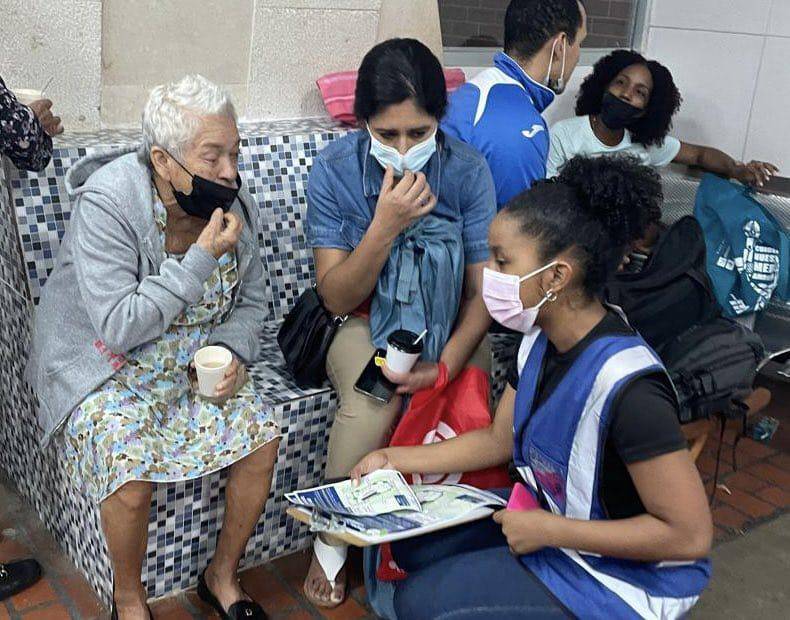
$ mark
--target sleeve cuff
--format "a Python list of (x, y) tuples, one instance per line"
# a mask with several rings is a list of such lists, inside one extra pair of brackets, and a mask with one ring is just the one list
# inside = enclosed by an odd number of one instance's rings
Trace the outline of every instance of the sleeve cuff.
[(197, 244), (193, 244), (188, 250), (181, 263), (187, 270), (204, 283), (217, 268), (218, 262), (216, 258), (203, 248)]
[(203, 295), (205, 283), (218, 266), (218, 261), (208, 251), (194, 243), (189, 249), (181, 262), (182, 267), (186, 272), (194, 277), (193, 288), (198, 297)]

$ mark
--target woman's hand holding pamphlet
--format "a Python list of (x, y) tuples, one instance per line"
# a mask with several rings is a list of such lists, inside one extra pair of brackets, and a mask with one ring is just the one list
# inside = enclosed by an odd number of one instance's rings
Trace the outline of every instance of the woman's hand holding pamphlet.
[(400, 472), (392, 470), (377, 470), (361, 478), (359, 485), (349, 480), (286, 494), (286, 498), (295, 505), (288, 510), (289, 515), (310, 525), (313, 531), (327, 532), (356, 546), (368, 546), (412, 537), (486, 517), (505, 506), (505, 501), (497, 495), (465, 485), (408, 485)]

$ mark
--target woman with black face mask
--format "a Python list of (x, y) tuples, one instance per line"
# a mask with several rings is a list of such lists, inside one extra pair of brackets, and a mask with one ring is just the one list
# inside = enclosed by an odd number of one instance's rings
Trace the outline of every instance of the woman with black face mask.
[[(239, 139), (235, 109), (228, 93), (202, 76), (193, 75), (152, 89), (142, 116), (143, 146), (88, 154), (70, 168), (66, 182), (75, 197), (75, 208), (55, 266), (44, 287), (37, 307), (26, 377), (39, 399), (38, 419), (46, 442), (52, 442), (61, 455), (65, 479), (88, 500), (98, 505), (113, 575), (112, 619), (152, 618), (146, 603), (148, 591), (140, 581), (146, 555), (152, 494), (164, 483), (193, 480), (227, 468), (223, 525), (207, 565), (198, 579), (197, 594), (223, 618), (266, 618), (263, 608), (242, 589), (237, 577), (238, 565), (268, 497), (281, 433), (273, 410), (249, 379), (245, 367), (260, 356), (259, 338), (267, 313), (267, 277), (258, 252), (257, 208), (238, 175)], [(200, 369), (213, 368), (215, 385), (200, 384), (194, 369), (198, 353), (209, 344), (218, 356)], [(176, 541), (172, 552), (176, 558), (187, 558), (197, 550)], [(4, 580), (0, 565), (0, 598)]]
[(555, 177), (564, 164), (576, 155), (627, 153), (637, 157), (643, 164), (661, 167), (673, 162), (697, 167), (751, 185), (762, 186), (779, 170), (773, 164), (759, 161), (743, 163), (714, 148), (683, 142), (669, 135), (673, 117), (680, 107), (681, 96), (668, 69), (656, 61), (648, 60), (636, 52), (628, 50), (616, 50), (596, 63), (592, 72), (581, 85), (576, 105), (576, 117), (557, 122), (550, 130), (551, 140), (546, 177)]

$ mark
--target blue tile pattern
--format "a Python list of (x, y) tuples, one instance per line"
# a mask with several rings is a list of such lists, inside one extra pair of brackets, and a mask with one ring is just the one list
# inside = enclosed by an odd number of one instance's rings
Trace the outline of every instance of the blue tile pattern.
[[(108, 132), (56, 141), (53, 161), (43, 173), (10, 172), (0, 177), (0, 326), (0, 363), (6, 372), (0, 373), (0, 446), (0, 467), (11, 477), (68, 554), (106, 602), (111, 597), (111, 570), (100, 528), (98, 509), (70, 485), (55, 447), (38, 448), (34, 396), (21, 380), (29, 336), (31, 312), (43, 285), (51, 271), (73, 207), (64, 187), (64, 174), (76, 160), (90, 152), (123, 146), (140, 140), (136, 132)], [(325, 461), (327, 432), (336, 411), (337, 397), (328, 387), (303, 391), (289, 379), (276, 343), (277, 326), (300, 292), (310, 285), (314, 272), (303, 229), (306, 181), (314, 156), (327, 144), (347, 131), (323, 120), (300, 123), (286, 121), (242, 127), (241, 173), (259, 207), (261, 256), (269, 276), (274, 321), (266, 324), (261, 337), (262, 355), (250, 368), (250, 375), (261, 395), (273, 405), (284, 432), (271, 495), (248, 547), (242, 566), (255, 565), (309, 545), (309, 531), (285, 516), (283, 493), (319, 482)], [(148, 547), (143, 578), (151, 596), (158, 597), (193, 586), (213, 553), (224, 510), (225, 472), (196, 480), (156, 486), (150, 514)], [(495, 395), (501, 394), (515, 341), (505, 336), (495, 336), (492, 381)]]

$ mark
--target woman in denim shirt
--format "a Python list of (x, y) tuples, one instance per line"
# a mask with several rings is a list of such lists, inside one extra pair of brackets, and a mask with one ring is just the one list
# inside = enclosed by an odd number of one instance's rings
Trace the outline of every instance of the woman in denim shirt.
[[(439, 61), (426, 46), (413, 39), (394, 39), (375, 46), (361, 62), (356, 90), (355, 111), (362, 128), (329, 145), (315, 160), (309, 179), (307, 225), (309, 243), (314, 250), (318, 290), (328, 310), (335, 315), (350, 315), (335, 337), (327, 357), (327, 373), (339, 396), (339, 406), (330, 435), (326, 478), (345, 476), (361, 457), (381, 445), (401, 408), (401, 396), (435, 385), (440, 363), (445, 365), (451, 380), (469, 363), (490, 371), (490, 346), (485, 335), (491, 321), (481, 297), (482, 270), (488, 259), (487, 232), (496, 211), (495, 187), (484, 158), (470, 146), (443, 134), (438, 128), (447, 104), (445, 80)], [(458, 261), (449, 261), (457, 272), (448, 274), (460, 283), (461, 296), (451, 314), (457, 317), (440, 348), (436, 361), (421, 360), (408, 375), (386, 375), (399, 385), (398, 394), (386, 405), (354, 391), (354, 385), (373, 354), (369, 305), (377, 290), (382, 291), (380, 277), (393, 263), (391, 257), (407, 229), (411, 232), (428, 219), (458, 231)], [(315, 555), (305, 582), (305, 593), (315, 605), (334, 608), (345, 598), (345, 548), (333, 540), (316, 539)], [(442, 285), (418, 292), (428, 311), (446, 303), (451, 282), (436, 278)], [(378, 306), (394, 303), (388, 294), (373, 300), (375, 320)], [(441, 253), (445, 246), (425, 249)], [(423, 236), (419, 242), (431, 243)]]

